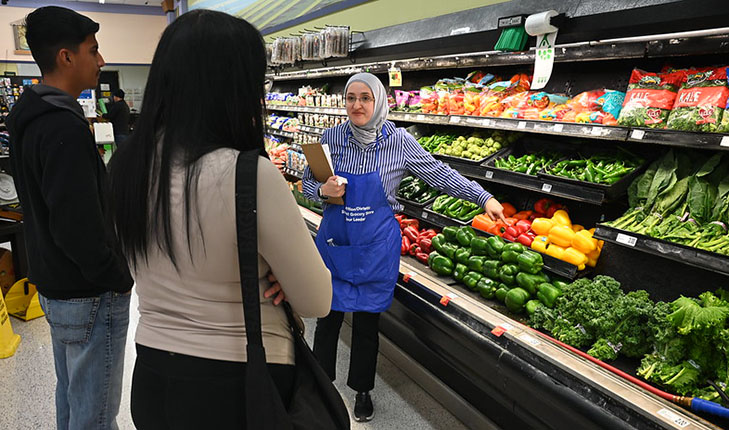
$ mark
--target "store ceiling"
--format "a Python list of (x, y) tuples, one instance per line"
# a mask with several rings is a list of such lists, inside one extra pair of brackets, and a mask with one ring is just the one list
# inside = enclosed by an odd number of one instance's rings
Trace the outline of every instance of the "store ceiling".
[[(149, 6), (160, 7), (161, 0), (105, 0), (105, 4), (120, 4), (140, 6)], [(93, 3), (98, 3), (98, 0), (75, 0), (77, 1)]]

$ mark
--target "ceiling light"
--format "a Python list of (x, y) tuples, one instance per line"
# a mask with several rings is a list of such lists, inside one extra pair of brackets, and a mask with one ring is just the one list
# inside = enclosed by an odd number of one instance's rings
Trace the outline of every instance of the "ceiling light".
[(100, 4), (105, 4), (105, 0), (98, 0)]

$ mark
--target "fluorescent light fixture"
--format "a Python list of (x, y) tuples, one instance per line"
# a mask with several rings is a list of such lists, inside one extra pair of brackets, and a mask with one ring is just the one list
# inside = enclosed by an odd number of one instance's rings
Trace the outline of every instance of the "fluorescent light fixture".
[(105, 0), (98, 0), (100, 4), (105, 4)]

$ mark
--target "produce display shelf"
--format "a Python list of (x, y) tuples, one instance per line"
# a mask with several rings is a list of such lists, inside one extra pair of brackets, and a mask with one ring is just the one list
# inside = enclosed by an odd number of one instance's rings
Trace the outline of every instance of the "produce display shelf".
[(605, 126), (597, 124), (569, 123), (550, 121), (531, 120), (504, 118), (495, 118), (454, 115), (449, 115), (446, 122), (451, 125), (463, 125), (473, 127), (499, 129), (503, 130), (545, 134), (611, 140), (624, 141), (628, 135), (628, 128), (615, 126)]
[(287, 138), (293, 138), (295, 134), (295, 132), (287, 131), (280, 130), (269, 127), (267, 127), (267, 129), (266, 133), (273, 135), (282, 137)]
[[(465, 352), (472, 367), (458, 368), (459, 372), (473, 373), (472, 383), (486, 385), (491, 395), (495, 389), (499, 394), (493, 397), (500, 407), (537, 421), (543, 428), (548, 423), (564, 427), (568, 420), (575, 425), (581, 420), (591, 428), (669, 428), (689, 430), (710, 429), (715, 430), (719, 428), (686, 410), (649, 393), (565, 349), (503, 312), (503, 307), (492, 301), (488, 301), (459, 285), (450, 285), (426, 267), (408, 257), (401, 257), (400, 274), (393, 305), (383, 316), (382, 332), (387, 336), (390, 329), (387, 320), (398, 319), (397, 313), (402, 306), (408, 307), (421, 316), (435, 319), (439, 330), (453, 329), (461, 333), (463, 337), (476, 344), (476, 349)], [(312, 235), (315, 235), (322, 217), (304, 208), (299, 209)], [(447, 335), (436, 338), (426, 337), (436, 354), (456, 353), (438, 344), (440, 340), (454, 338)], [(485, 399), (472, 391), (458, 393), (482, 403)], [(498, 377), (485, 377), (482, 372), (485, 367), (492, 369)], [(410, 355), (419, 362), (432, 355)], [(523, 408), (513, 409), (514, 404), (523, 404)], [(438, 376), (438, 369), (432, 369), (434, 374)], [(497, 405), (489, 403), (489, 410)], [(411, 309), (415, 303), (420, 309)], [(408, 323), (400, 319), (399, 325)]]
[(303, 152), (301, 145), (297, 143), (291, 143), (290, 146), (291, 149), (298, 152)]
[[(719, 53), (729, 52), (729, 34), (705, 35), (682, 37), (679, 33), (670, 38), (661, 38), (659, 34), (648, 40), (634, 40), (629, 38), (613, 40), (593, 41), (556, 45), (554, 62), (598, 61), (624, 59), (652, 58), (659, 57)], [(348, 76), (362, 72), (377, 74), (387, 73), (390, 68), (397, 67), (404, 72), (411, 71), (534, 64), (536, 51), (532, 46), (528, 51), (516, 52), (482, 51), (451, 55), (411, 58), (392, 61), (370, 62), (360, 64), (313, 68), (278, 72), (274, 74), (267, 74), (267, 78), (277, 81), (315, 79), (319, 78)]]
[(673, 146), (701, 149), (720, 150), (729, 150), (729, 135), (715, 133), (689, 132), (670, 130), (657, 130), (646, 128), (633, 128), (630, 132), (627, 140), (633, 142), (642, 142)]
[(635, 233), (613, 228), (603, 224), (598, 224), (594, 234), (595, 238), (665, 258), (674, 261), (715, 272), (720, 274), (729, 275), (729, 257), (719, 254), (671, 242), (666, 241)]
[(303, 172), (293, 169), (286, 167), (282, 168), (282, 172), (286, 175), (300, 179), (304, 178), (303, 177)]
[(479, 180), (497, 183), (568, 199), (597, 205), (601, 205), (607, 200), (605, 191), (601, 189), (584, 186), (580, 186), (557, 180), (549, 180), (534, 176), (521, 175), (502, 169), (489, 168), (485, 166), (474, 166), (469, 164), (453, 162), (449, 161), (448, 164), (453, 168), (465, 176)]
[(292, 112), (314, 113), (321, 114), (326, 114), (335, 115), (346, 116), (346, 110), (343, 108), (317, 107), (311, 106), (300, 106), (278, 105), (266, 105), (267, 110), (272, 110)]
[(301, 125), (299, 127), (300, 131), (301, 131), (312, 134), (322, 135), (326, 128), (313, 126)]
[(426, 207), (426, 208), (417, 207), (404, 201), (399, 200), (403, 207), (404, 208), (402, 212), (409, 216), (424, 220), (440, 228), (448, 226), (458, 226), (458, 227), (471, 224), (469, 222), (465, 223), (437, 213)]

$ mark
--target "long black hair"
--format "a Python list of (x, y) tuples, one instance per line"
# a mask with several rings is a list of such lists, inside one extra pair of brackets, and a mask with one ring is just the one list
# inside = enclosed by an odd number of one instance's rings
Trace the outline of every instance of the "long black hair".
[(146, 259), (150, 245), (156, 245), (177, 265), (172, 243), (170, 195), (171, 168), (181, 163), (185, 170), (184, 204), (186, 229), (189, 244), (191, 218), (199, 174), (199, 158), (219, 148), (233, 148), (241, 151), (259, 149), (263, 152), (263, 107), (266, 57), (261, 34), (248, 22), (223, 13), (206, 10), (195, 10), (181, 16), (165, 30), (156, 49), (145, 90), (141, 112), (132, 135), (119, 149), (110, 162), (110, 212), (124, 253), (133, 266)]

